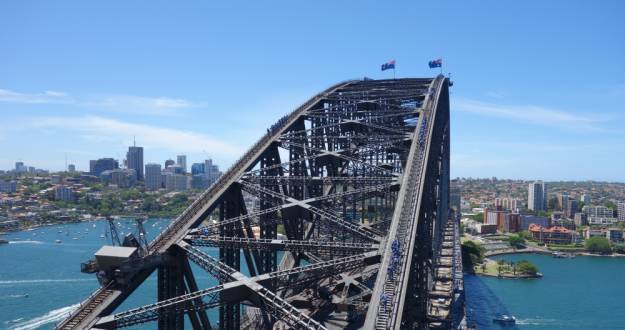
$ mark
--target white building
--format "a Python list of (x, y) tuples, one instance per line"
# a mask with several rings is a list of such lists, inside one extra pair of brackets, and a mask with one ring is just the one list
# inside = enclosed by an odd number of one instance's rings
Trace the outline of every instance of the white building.
[(618, 220), (620, 221), (624, 221), (625, 223), (625, 201), (622, 201), (617, 203), (617, 208)]
[(546, 184), (542, 181), (536, 181), (529, 184), (528, 189), (528, 209), (534, 211), (546, 211), (547, 207), (547, 188)]
[(582, 208), (582, 212), (586, 214), (589, 218), (593, 217), (598, 218), (610, 218), (614, 217), (614, 213), (613, 210), (604, 206), (594, 206), (586, 205)]
[(180, 174), (170, 174), (165, 176), (165, 188), (170, 191), (185, 191), (189, 189), (190, 183), (190, 177)]
[(593, 225), (613, 225), (618, 222), (618, 219), (613, 217), (593, 217), (589, 216), (588, 219), (588, 224)]

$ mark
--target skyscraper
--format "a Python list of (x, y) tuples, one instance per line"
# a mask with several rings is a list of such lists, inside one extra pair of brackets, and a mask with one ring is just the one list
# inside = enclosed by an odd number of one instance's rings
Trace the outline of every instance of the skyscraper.
[(107, 170), (112, 170), (118, 168), (119, 166), (118, 162), (115, 159), (111, 158), (102, 158), (100, 159), (94, 160), (90, 160), (90, 174), (99, 177), (101, 173)]
[(138, 180), (143, 180), (144, 178), (143, 152), (143, 147), (130, 146), (127, 154), (127, 169), (133, 169), (136, 171)]
[(205, 172), (205, 164), (203, 163), (193, 163), (191, 167), (191, 171), (192, 175), (204, 174)]
[(618, 220), (621, 221), (625, 222), (625, 201), (621, 201), (617, 203), (617, 212)]
[(546, 184), (542, 181), (536, 181), (529, 184), (528, 191), (528, 209), (534, 211), (546, 211), (547, 207), (547, 188)]
[(218, 166), (213, 164), (212, 159), (207, 159), (206, 161), (205, 159), (204, 174), (206, 176), (209, 185), (213, 183), (222, 173), (219, 170)]
[(159, 190), (162, 186), (162, 180), (161, 165), (154, 163), (150, 163), (145, 165), (145, 186), (147, 190)]
[(22, 162), (16, 162), (15, 165), (15, 171), (19, 173), (27, 172), (28, 171), (28, 167)]
[(165, 161), (165, 167), (164, 167), (165, 169), (169, 167), (170, 166), (175, 165), (175, 161), (171, 159), (169, 159)]
[(177, 165), (179, 165), (182, 169), (184, 174), (185, 173), (187, 172), (187, 168), (186, 155), (178, 155), (177, 158)]

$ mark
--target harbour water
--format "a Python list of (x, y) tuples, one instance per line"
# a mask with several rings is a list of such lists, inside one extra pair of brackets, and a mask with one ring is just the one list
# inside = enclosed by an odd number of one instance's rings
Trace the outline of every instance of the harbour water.
[[(577, 257), (573, 259), (560, 259), (545, 255), (516, 254), (493, 258), (514, 261), (525, 259), (535, 264), (544, 275), (542, 279), (502, 279), (469, 275), (465, 277), (465, 285), (468, 321), (481, 329), (625, 329), (625, 258), (597, 257)], [(502, 314), (514, 315), (517, 319), (517, 326), (503, 326), (493, 323), (492, 319)]]
[[(27, 231), (15, 232), (0, 236), (10, 243), (0, 245), (0, 329), (22, 330), (37, 329), (50, 329), (67, 315), (99, 285), (94, 275), (80, 273), (80, 263), (92, 258), (94, 253), (104, 244), (110, 244), (110, 238), (101, 238), (108, 230), (108, 223), (104, 221), (97, 221), (42, 227)], [(156, 301), (156, 277), (154, 273), (118, 310), (123, 310), (151, 303)], [(149, 219), (144, 225), (148, 239), (155, 237), (170, 221), (162, 219)], [(216, 281), (201, 270), (193, 269), (200, 288), (216, 285)], [(121, 238), (125, 234), (131, 232), (136, 234), (136, 226), (133, 220), (119, 220), (118, 230)], [(209, 311), (210, 320), (216, 320), (215, 311)], [(150, 329), (154, 327), (149, 325), (142, 327), (132, 327), (136, 329)], [(206, 249), (211, 254), (216, 254), (216, 249)]]
[[(574, 259), (560, 259), (539, 255), (512, 255), (500, 257), (507, 260), (527, 259), (538, 266), (544, 277), (537, 280), (516, 280), (466, 276), (467, 311), (469, 324), (474, 324), (480, 329), (625, 329), (625, 258), (578, 257)], [(71, 311), (99, 285), (94, 276), (80, 273), (80, 263), (89, 259), (98, 248), (109, 241), (100, 237), (108, 228), (106, 221), (98, 221), (38, 228), (31, 231), (14, 232), (0, 237), (11, 242), (0, 246), (0, 329), (22, 330), (37, 329), (50, 329)], [(156, 301), (156, 282), (153, 274), (118, 310), (124, 310)], [(152, 238), (169, 223), (166, 219), (149, 219), (145, 225), (148, 238)], [(500, 314), (516, 315), (518, 321), (516, 327), (501, 327), (491, 321)], [(216, 281), (194, 266), (194, 272), (200, 288), (216, 285)], [(134, 221), (120, 221), (119, 230), (121, 234), (135, 231)], [(208, 311), (212, 322), (217, 320), (216, 310)], [(153, 329), (154, 324), (133, 329)], [(215, 255), (217, 249), (207, 249), (209, 253)], [(58, 238), (62, 243), (54, 243)]]

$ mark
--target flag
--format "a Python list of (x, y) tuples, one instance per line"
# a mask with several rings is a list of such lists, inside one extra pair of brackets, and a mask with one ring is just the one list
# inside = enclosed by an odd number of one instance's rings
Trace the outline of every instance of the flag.
[(429, 61), (429, 68), (433, 68), (442, 67), (442, 58), (441, 60), (440, 58), (435, 60)]
[(381, 65), (381, 70), (383, 71), (389, 69), (395, 69), (395, 60), (392, 60), (388, 62)]

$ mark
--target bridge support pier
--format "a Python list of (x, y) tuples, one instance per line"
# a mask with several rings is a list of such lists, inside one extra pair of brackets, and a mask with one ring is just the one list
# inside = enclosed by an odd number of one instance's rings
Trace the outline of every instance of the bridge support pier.
[[(157, 291), (158, 301), (162, 301), (185, 294), (185, 286), (183, 272), (183, 260), (181, 253), (178, 249), (171, 249), (171, 255), (167, 257), (163, 265), (159, 266), (157, 272)], [(184, 314), (180, 313), (176, 313), (175, 307), (170, 308), (165, 308), (160, 312), (158, 320), (158, 330), (184, 330)]]

